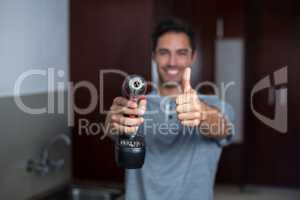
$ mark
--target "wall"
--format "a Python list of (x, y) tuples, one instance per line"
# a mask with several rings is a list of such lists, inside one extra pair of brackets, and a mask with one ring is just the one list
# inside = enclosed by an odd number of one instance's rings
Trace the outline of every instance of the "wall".
[(223, 89), (225, 101), (232, 105), (235, 112), (235, 134), (232, 142), (239, 143), (243, 143), (243, 115), (244, 117), (243, 108), (243, 101), (244, 96), (243, 92), (244, 86), (244, 43), (243, 39), (239, 38), (224, 38), (222, 39), (217, 39), (216, 41), (215, 70), (215, 79), (216, 83), (220, 90), (220, 93), (222, 93), (222, 83), (226, 89)]
[[(50, 67), (63, 70), (68, 74), (68, 0), (28, 0), (24, 1), (10, 0), (0, 0), (0, 65), (2, 70), (1, 75), (6, 78), (0, 78), (0, 96), (11, 96), (13, 93), (14, 82), (22, 72), (32, 69), (46, 69)], [(47, 91), (47, 81), (38, 77), (34, 77), (22, 85), (22, 94), (35, 93), (43, 92)], [(66, 82), (68, 78), (67, 74), (61, 81)]]
[[(0, 79), (0, 180), (0, 199), (24, 199), (62, 183), (69, 179), (69, 148), (64, 148), (56, 152), (65, 156), (68, 161), (64, 169), (42, 177), (26, 172), (26, 164), (29, 158), (36, 159), (42, 149), (55, 135), (63, 133), (68, 134), (69, 130), (67, 126), (67, 118), (66, 114), (46, 114), (38, 115), (26, 114), (18, 108), (14, 101), (14, 94), (13, 90), (15, 82), (22, 72), (32, 69), (47, 70), (49, 68), (54, 68), (54, 70), (62, 70), (65, 72), (62, 78), (55, 76), (55, 85), (58, 81), (64, 83), (68, 81), (68, 0), (28, 0), (24, 1), (10, 0), (0, 0), (0, 64), (1, 68)], [(36, 108), (44, 106), (47, 104), (48, 89), (47, 76), (33, 76), (27, 78), (22, 84), (20, 92), (21, 98), (25, 104)], [(49, 90), (56, 91), (55, 87)]]

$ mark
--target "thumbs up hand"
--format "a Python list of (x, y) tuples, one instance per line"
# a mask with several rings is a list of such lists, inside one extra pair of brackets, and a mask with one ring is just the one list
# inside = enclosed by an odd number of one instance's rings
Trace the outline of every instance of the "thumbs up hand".
[(177, 96), (176, 101), (177, 106), (176, 107), (178, 118), (184, 126), (192, 127), (197, 126), (199, 126), (202, 121), (206, 119), (205, 112), (205, 104), (199, 100), (198, 96), (196, 91), (192, 89), (190, 82), (191, 72), (191, 68), (187, 67), (185, 70), (181, 81), (183, 93)]

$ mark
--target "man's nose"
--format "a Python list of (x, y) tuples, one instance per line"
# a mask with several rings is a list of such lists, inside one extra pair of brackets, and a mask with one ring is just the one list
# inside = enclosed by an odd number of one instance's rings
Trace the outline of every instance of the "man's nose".
[(172, 66), (176, 66), (176, 56), (175, 55), (171, 55), (169, 61), (169, 65)]

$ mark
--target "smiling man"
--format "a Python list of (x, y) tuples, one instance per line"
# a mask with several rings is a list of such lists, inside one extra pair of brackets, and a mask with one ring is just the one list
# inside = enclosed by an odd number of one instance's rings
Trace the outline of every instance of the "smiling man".
[[(152, 34), (153, 44), (153, 60), (156, 62), (159, 76), (159, 86), (149, 94), (146, 99), (142, 100), (138, 104), (121, 97), (116, 97), (106, 120), (111, 130), (116, 130), (120, 133), (132, 134), (136, 132), (145, 135), (146, 153), (144, 166), (140, 169), (126, 169), (126, 200), (164, 200), (168, 199), (177, 200), (212, 200), (215, 175), (222, 147), (230, 142), (233, 134), (232, 122), (233, 114), (231, 107), (214, 96), (199, 95), (190, 85), (191, 67), (197, 56), (194, 34), (189, 26), (178, 20), (167, 20), (159, 23)], [(136, 114), (137, 118), (129, 118), (125, 116)]]

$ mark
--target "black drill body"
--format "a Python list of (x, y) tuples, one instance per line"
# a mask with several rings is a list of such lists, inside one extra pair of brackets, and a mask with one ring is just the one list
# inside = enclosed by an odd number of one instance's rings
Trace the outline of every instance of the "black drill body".
[[(120, 134), (116, 143), (115, 144), (115, 154), (117, 165), (122, 168), (129, 169), (135, 169), (140, 168), (144, 165), (145, 151), (145, 143), (143, 134), (133, 133), (135, 134), (128, 135), (124, 134)], [(138, 103), (140, 99), (146, 92), (146, 84), (145, 80), (141, 77), (137, 75), (131, 75), (126, 78), (123, 83), (122, 90), (123, 96), (129, 99)], [(126, 116), (129, 117), (137, 117), (135, 116)]]

